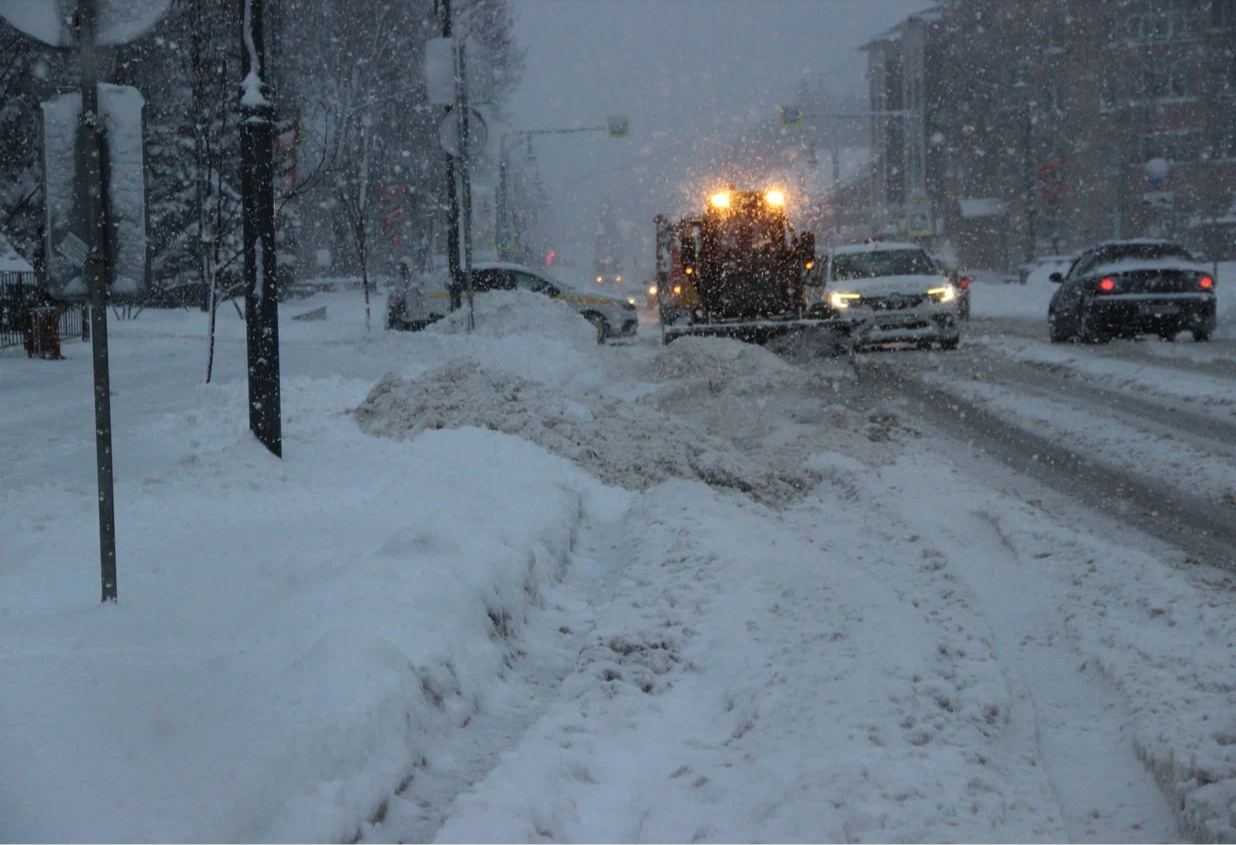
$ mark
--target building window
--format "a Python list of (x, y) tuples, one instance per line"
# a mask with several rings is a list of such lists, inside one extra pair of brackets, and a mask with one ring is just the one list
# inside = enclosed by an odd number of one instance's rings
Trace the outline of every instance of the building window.
[(1200, 157), (1201, 149), (1201, 134), (1195, 131), (1150, 134), (1142, 137), (1141, 151), (1143, 162), (1157, 158), (1161, 158), (1174, 163), (1196, 162)]
[[(1191, 39), (1196, 36), (1207, 12), (1205, 5), (1197, 0), (1142, 0), (1139, 11), (1127, 19), (1127, 32), (1130, 39), (1136, 42), (1144, 42)], [(1210, 12), (1211, 16), (1231, 13), (1216, 11), (1212, 5)], [(1213, 0), (1218, 4), (1222, 5), (1222, 0)]]
[(1196, 96), (1202, 75), (1199, 58), (1193, 54), (1172, 56), (1168, 58), (1152, 57), (1143, 57), (1138, 82), (1140, 98), (1144, 100), (1177, 99)]
[(1209, 0), (1210, 25), (1216, 29), (1225, 29), (1236, 25), (1236, 5), (1230, 0)]

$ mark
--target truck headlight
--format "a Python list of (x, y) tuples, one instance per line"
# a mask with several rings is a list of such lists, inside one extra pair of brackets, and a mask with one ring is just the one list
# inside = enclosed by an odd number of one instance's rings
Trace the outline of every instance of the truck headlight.
[(936, 298), (937, 302), (942, 303), (950, 302), (956, 298), (956, 288), (951, 284), (946, 284), (942, 286), (928, 290), (928, 294)]
[(860, 294), (835, 292), (829, 295), (829, 303), (835, 308), (841, 309), (848, 308), (854, 302), (860, 299)]

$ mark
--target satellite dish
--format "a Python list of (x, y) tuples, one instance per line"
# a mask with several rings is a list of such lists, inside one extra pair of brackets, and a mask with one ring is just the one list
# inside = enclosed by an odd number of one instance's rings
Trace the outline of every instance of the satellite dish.
[[(66, 49), (76, 46), (76, 28), (75, 24), (77, 0), (0, 0), (0, 16), (22, 33), (51, 47)], [(96, 44), (104, 47), (124, 44), (138, 39), (156, 25), (165, 16), (172, 0), (97, 0)]]

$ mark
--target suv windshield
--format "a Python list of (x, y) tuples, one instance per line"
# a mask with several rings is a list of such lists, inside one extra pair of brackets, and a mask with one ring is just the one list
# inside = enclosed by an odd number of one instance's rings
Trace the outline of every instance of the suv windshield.
[(841, 281), (894, 276), (919, 275), (935, 275), (940, 272), (936, 265), (923, 250), (902, 249), (840, 254), (834, 257), (832, 277), (835, 281)]

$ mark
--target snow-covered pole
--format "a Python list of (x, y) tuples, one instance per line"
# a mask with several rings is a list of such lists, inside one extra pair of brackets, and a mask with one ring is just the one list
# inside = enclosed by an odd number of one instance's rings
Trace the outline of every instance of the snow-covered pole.
[(82, 107), (76, 152), (78, 179), (84, 179), (83, 202), (88, 253), (85, 269), (91, 297), (91, 326), (100, 540), (102, 602), (118, 600), (110, 396), (110, 384), (106, 306), (108, 238), (105, 215), (106, 187), (101, 170), (103, 130), (99, 116), (96, 40), (97, 0), (77, 0), (77, 20), (80, 61)]
[(462, 224), (463, 258), (462, 272), (468, 301), (468, 313), (467, 324), (470, 332), (474, 327), (474, 295), (472, 273), (472, 197), (471, 193), (469, 108), (467, 96), (465, 47), (462, 39), (457, 39), (456, 60), (456, 103), (455, 108), (458, 125), (459, 148), (458, 161), (460, 176), (460, 216)]
[(241, 84), (240, 110), (241, 178), (243, 219), (243, 247), (246, 291), (245, 300), (250, 428), (261, 443), (277, 456), (282, 457), (280, 377), (277, 298), (277, 261), (273, 180), (273, 108), (265, 80), (262, 0), (240, 0), (242, 15), (242, 54), (245, 58), (246, 74)]

